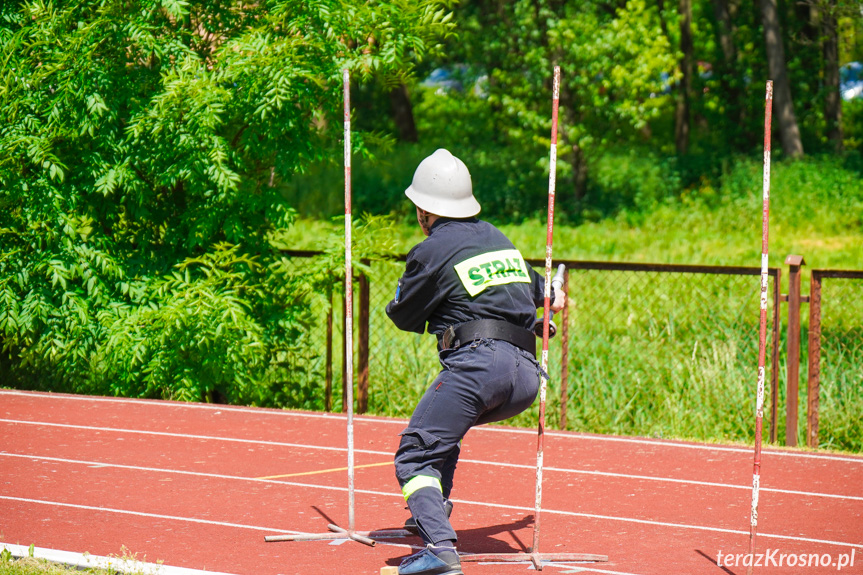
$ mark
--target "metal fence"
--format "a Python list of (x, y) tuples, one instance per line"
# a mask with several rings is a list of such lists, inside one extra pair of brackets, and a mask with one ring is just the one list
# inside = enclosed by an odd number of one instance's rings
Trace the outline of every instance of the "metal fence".
[[(565, 261), (570, 305), (556, 319), (559, 334), (550, 344), (548, 423), (551, 427), (587, 431), (661, 436), (670, 425), (693, 437), (750, 440), (753, 431), (754, 385), (757, 375), (758, 334), (760, 291), (759, 268), (665, 265)], [(407, 416), (440, 369), (433, 336), (401, 332), (388, 320), (384, 309), (404, 268), (403, 259), (370, 262), (355, 283), (354, 314), (357, 348), (355, 362), (357, 412)], [(319, 376), (328, 399), (332, 388), (342, 388), (342, 370), (341, 296), (335, 294), (329, 319), (321, 313), (319, 334), (328, 334), (326, 344), (313, 346), (327, 351)], [(770, 423), (775, 429), (778, 371), (774, 367), (778, 357), (777, 318), (780, 270), (772, 267), (768, 365), (772, 404)], [(512, 421), (515, 425), (534, 426), (537, 406)], [(343, 392), (326, 401), (326, 409), (342, 409)], [(545, 262), (530, 261), (541, 274)]]
[[(754, 392), (757, 370), (760, 270), (753, 267), (694, 266), (565, 261), (570, 305), (555, 318), (559, 334), (551, 341), (547, 409), (548, 427), (594, 432), (660, 436), (670, 428), (685, 437), (751, 441), (753, 432)], [(863, 281), (863, 271), (812, 270), (811, 296), (800, 294), (802, 257), (788, 256), (788, 294), (780, 294), (781, 268), (771, 268), (768, 337), (768, 389), (765, 403), (767, 440), (777, 443), (784, 428), (786, 445), (796, 445), (798, 437), (811, 446), (863, 450), (859, 414), (863, 409)], [(356, 411), (406, 417), (439, 371), (433, 336), (400, 332), (384, 314), (405, 265), (404, 258), (357, 263), (354, 300)], [(287, 404), (311, 409), (342, 410), (344, 398), (344, 309), (339, 286), (328, 296), (317, 295), (321, 304), (310, 310), (304, 345), (297, 346), (298, 355), (289, 361), (297, 367)], [(315, 252), (285, 252), (299, 273), (326, 260)], [(536, 424), (537, 406), (509, 423), (531, 427)], [(545, 262), (530, 261), (541, 274)], [(810, 303), (809, 314), (800, 314), (800, 306)], [(807, 423), (798, 431), (798, 413)]]
[[(555, 422), (560, 428), (658, 436), (673, 428), (679, 436), (746, 440), (753, 436), (754, 388), (757, 372), (760, 295), (759, 268), (636, 264), (595, 262), (566, 262), (569, 271), (568, 286), (575, 310), (564, 322), (570, 335), (559, 342), (565, 355), (560, 376), (560, 398)], [(776, 398), (778, 343), (776, 335), (780, 269), (770, 269), (768, 364), (771, 398)], [(772, 408), (771, 427), (777, 421)]]

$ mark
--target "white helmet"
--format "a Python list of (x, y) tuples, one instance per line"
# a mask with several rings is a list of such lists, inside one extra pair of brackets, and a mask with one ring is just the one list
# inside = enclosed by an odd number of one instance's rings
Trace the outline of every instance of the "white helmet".
[(464, 163), (445, 149), (438, 149), (420, 163), (415, 172), (411, 185), (406, 189), (405, 194), (419, 208), (435, 215), (454, 218), (465, 218), (474, 216), (480, 212), (481, 207), (472, 194), (472, 184), (470, 174)]

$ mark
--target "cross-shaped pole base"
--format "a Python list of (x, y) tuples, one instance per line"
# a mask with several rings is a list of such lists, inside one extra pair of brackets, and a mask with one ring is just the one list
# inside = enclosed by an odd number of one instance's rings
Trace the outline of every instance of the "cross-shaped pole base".
[(331, 540), (350, 539), (371, 546), (375, 546), (376, 541), (370, 537), (373, 535), (383, 538), (396, 538), (408, 536), (410, 533), (404, 530), (384, 530), (368, 532), (361, 532), (345, 529), (333, 524), (328, 524), (329, 533), (307, 534), (294, 534), (272, 535), (264, 537), (266, 542), (293, 541)]
[(608, 556), (592, 554), (570, 553), (538, 553), (527, 552), (523, 553), (500, 553), (478, 554), (467, 554), (459, 556), (462, 562), (520, 562), (528, 560), (532, 562), (536, 570), (542, 570), (543, 563), (554, 562), (608, 562)]

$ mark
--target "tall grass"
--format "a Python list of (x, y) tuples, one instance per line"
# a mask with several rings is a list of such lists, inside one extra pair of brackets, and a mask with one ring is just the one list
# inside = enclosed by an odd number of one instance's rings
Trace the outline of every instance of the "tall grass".
[[(757, 350), (758, 278), (750, 275), (730, 285), (697, 285), (695, 302), (683, 296), (693, 279), (651, 280), (658, 290), (618, 278), (613, 281), (626, 283), (610, 308), (596, 309), (601, 297), (617, 287), (595, 277), (580, 281), (574, 276), (570, 287), (573, 342), (570, 347), (567, 428), (589, 432), (672, 437), (713, 441), (752, 441)], [(557, 259), (720, 265), (760, 266), (761, 246), (761, 162), (741, 161), (726, 165), (720, 177), (672, 194), (673, 181), (654, 194), (643, 193), (618, 175), (604, 178), (607, 186), (638, 198), (611, 216), (574, 226), (564, 214), (555, 228), (554, 254)], [(774, 165), (772, 183), (770, 232), (771, 266), (780, 267), (787, 254), (803, 254), (809, 267), (863, 269), (863, 191), (860, 168), (847, 158), (833, 157)], [(382, 311), (403, 268), (392, 262), (373, 265), (369, 411), (384, 415), (407, 416), (439, 370), (433, 337), (398, 332)], [(822, 446), (859, 452), (863, 447), (855, 416), (863, 410), (863, 386), (855, 370), (863, 361), (855, 357), (835, 365), (825, 365), (822, 380)], [(538, 218), (498, 224), (527, 257), (542, 258), (545, 251), (545, 222)], [(295, 248), (316, 248), (309, 238), (324, 237), (328, 228), (340, 234), (340, 226), (317, 219), (301, 221), (283, 241)], [(551, 426), (559, 425), (560, 395), (559, 341), (552, 341), (547, 415)], [(394, 218), (390, 238), (402, 254), (424, 238), (410, 216)], [(632, 180), (641, 168), (649, 171), (644, 181), (653, 186), (665, 172), (642, 162), (624, 173)], [(863, 314), (856, 306), (846, 306), (838, 313), (853, 326), (863, 326)], [(537, 405), (508, 423), (535, 426)], [(785, 359), (771, 369), (779, 371), (779, 406), (784, 405)], [(601, 164), (600, 169), (618, 169), (627, 156)], [(800, 398), (801, 422), (805, 422), (805, 398)], [(784, 427), (784, 410), (779, 409), (778, 430)], [(335, 365), (339, 366), (341, 354), (336, 348)], [(785, 346), (783, 329), (779, 346)]]
[[(752, 441), (757, 354), (758, 276), (747, 276), (731, 285), (702, 285), (694, 302), (681, 296), (691, 279), (662, 280), (656, 293), (630, 284), (616, 295), (618, 309), (597, 310), (595, 301), (616, 287), (593, 278), (571, 285), (573, 343), (569, 349), (568, 430), (669, 437), (715, 441)], [(761, 162), (741, 161), (724, 166), (721, 176), (673, 194), (667, 186), (660, 194), (639, 194), (637, 181), (626, 193), (638, 195), (638, 212), (629, 206), (605, 218), (573, 225), (565, 215), (555, 227), (554, 257), (564, 259), (691, 264), (760, 266), (761, 247)], [(770, 239), (771, 265), (778, 268), (789, 253), (803, 254), (809, 267), (863, 269), (863, 189), (860, 166), (848, 158), (829, 157), (773, 166)], [(395, 262), (373, 265), (369, 411), (385, 415), (407, 416), (438, 372), (434, 337), (398, 332), (382, 311), (403, 268)], [(822, 366), (822, 445), (827, 448), (863, 451), (857, 416), (863, 409), (862, 357), (836, 350), (844, 355), (841, 362)], [(543, 258), (545, 249), (545, 221), (538, 217), (515, 223), (497, 223), (527, 257)], [(317, 248), (313, 238), (341, 232), (339, 225), (316, 219), (300, 221), (286, 241), (296, 248)], [(559, 425), (560, 391), (559, 340), (552, 340), (547, 414), (551, 426)], [(424, 238), (413, 220), (404, 215), (394, 218), (390, 237), (402, 254)], [(849, 326), (863, 326), (863, 311), (856, 305), (842, 305), (837, 312)], [(785, 362), (783, 358), (775, 368), (779, 374), (779, 418), (775, 423), (780, 431), (784, 425)], [(507, 423), (531, 427), (536, 423), (537, 405)], [(656, 183), (666, 168), (652, 169), (644, 181)], [(619, 177), (608, 177), (607, 185), (622, 188), (629, 184)], [(603, 169), (613, 170), (620, 162), (608, 158)], [(800, 400), (801, 422), (805, 422), (805, 396)], [(780, 350), (785, 346), (784, 328), (780, 333)], [(334, 365), (339, 366), (341, 354), (336, 348)], [(626, 172), (637, 177), (638, 166)]]

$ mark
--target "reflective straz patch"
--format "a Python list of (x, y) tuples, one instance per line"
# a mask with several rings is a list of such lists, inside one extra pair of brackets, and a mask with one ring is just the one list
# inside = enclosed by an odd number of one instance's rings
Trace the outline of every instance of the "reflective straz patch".
[(475, 256), (455, 265), (454, 268), (461, 282), (471, 297), (478, 295), (490, 286), (514, 283), (530, 283), (531, 281), (526, 265), (523, 258), (517, 249), (512, 249), (485, 253)]

